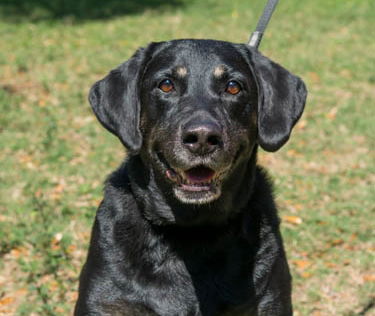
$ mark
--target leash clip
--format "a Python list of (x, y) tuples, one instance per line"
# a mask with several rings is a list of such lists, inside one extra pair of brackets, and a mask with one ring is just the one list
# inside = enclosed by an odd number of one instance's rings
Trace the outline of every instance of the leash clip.
[(252, 47), (256, 47), (256, 49), (259, 45), (263, 35), (262, 33), (258, 31), (254, 31), (250, 37), (249, 40), (248, 45)]
[(264, 9), (263, 13), (258, 22), (257, 26), (255, 30), (250, 37), (248, 44), (251, 47), (258, 49), (259, 46), (265, 30), (278, 3), (278, 0), (268, 0), (268, 1)]

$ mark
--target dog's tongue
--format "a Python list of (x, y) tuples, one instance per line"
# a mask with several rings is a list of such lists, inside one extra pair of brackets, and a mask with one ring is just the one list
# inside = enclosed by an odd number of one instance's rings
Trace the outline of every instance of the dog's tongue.
[(199, 167), (192, 168), (186, 171), (185, 170), (185, 175), (189, 182), (195, 184), (203, 183), (207, 183), (211, 181), (211, 180), (214, 176), (215, 172), (211, 169), (203, 166), (199, 166)]

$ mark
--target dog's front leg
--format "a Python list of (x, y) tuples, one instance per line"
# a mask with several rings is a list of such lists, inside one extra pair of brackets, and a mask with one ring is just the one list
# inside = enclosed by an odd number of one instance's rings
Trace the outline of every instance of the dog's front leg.
[(288, 265), (284, 254), (282, 252), (278, 257), (273, 264), (268, 278), (267, 279), (267, 285), (264, 291), (262, 296), (259, 301), (258, 306), (258, 311), (257, 316), (293, 316), (293, 311), (291, 297), (291, 277), (289, 271)]

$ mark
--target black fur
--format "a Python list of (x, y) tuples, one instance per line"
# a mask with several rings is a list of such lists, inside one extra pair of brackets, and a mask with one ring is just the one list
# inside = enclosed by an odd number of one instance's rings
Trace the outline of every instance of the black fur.
[[(128, 159), (107, 179), (104, 199), (99, 208), (94, 225), (88, 257), (80, 278), (79, 296), (74, 315), (200, 315), (204, 316), (225, 315), (292, 315), (291, 292), (291, 280), (279, 230), (279, 222), (270, 183), (265, 172), (255, 164), (258, 144), (266, 150), (275, 152), (288, 140), (292, 128), (302, 114), (306, 97), (306, 90), (302, 80), (245, 45), (209, 40), (178, 40), (150, 44), (93, 86), (89, 99), (95, 113), (101, 123), (121, 140), (128, 150)], [(227, 83), (234, 80), (242, 89), (236, 94), (228, 94)], [(173, 83), (173, 91), (164, 92), (160, 89), (164, 78)], [(194, 180), (194, 174), (204, 178), (208, 184), (184, 182)], [(212, 179), (204, 173), (215, 173)]]

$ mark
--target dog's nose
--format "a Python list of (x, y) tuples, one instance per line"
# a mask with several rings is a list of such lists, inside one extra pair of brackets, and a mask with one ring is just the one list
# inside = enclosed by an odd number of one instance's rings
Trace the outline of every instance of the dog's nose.
[(203, 155), (211, 153), (217, 149), (222, 147), (222, 135), (220, 127), (216, 123), (210, 122), (207, 122), (199, 124), (190, 124), (183, 129), (182, 138), (182, 142), (185, 147), (191, 152), (195, 154)]

